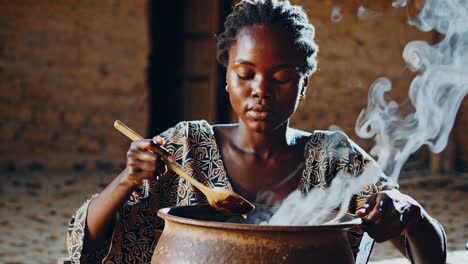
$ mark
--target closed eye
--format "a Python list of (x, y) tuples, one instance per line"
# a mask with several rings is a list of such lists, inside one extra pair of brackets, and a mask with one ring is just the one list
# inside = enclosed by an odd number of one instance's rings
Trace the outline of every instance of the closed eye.
[(274, 81), (280, 84), (284, 84), (289, 82), (291, 80), (289, 79), (274, 79)]
[(297, 74), (298, 73), (290, 69), (281, 69), (277, 71), (272, 75), (272, 80), (279, 84), (285, 84), (291, 81)]
[(244, 75), (237, 73), (237, 77), (240, 79), (244, 80), (248, 80), (253, 78), (253, 75), (252, 74), (248, 74)]

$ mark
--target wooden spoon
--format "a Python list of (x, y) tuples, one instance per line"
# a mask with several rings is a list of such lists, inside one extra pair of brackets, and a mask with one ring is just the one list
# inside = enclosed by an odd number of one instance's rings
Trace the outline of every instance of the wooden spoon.
[[(204, 185), (186, 173), (182, 167), (177, 162), (168, 162), (167, 157), (171, 155), (165, 148), (155, 143), (156, 151), (155, 151), (165, 162), (169, 169), (170, 169), (189, 182), (202, 192), (206, 197), (210, 205), (217, 210), (224, 213), (234, 215), (241, 215), (244, 217), (255, 210), (255, 206), (244, 198), (234, 192), (218, 187), (214, 188), (210, 188)], [(124, 124), (123, 122), (116, 120), (114, 123), (114, 127), (133, 141), (144, 139), (142, 137)]]

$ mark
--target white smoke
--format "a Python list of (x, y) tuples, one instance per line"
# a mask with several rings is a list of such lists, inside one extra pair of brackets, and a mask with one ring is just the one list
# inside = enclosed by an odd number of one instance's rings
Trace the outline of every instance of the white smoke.
[[(370, 152), (391, 179), (397, 182), (401, 168), (408, 157), (423, 145), (427, 145), (431, 151), (437, 153), (443, 150), (447, 144), (449, 133), (452, 128), (459, 107), (464, 97), (468, 92), (468, 0), (427, 0), (423, 8), (416, 18), (410, 20), (409, 24), (413, 25), (424, 31), (436, 30), (445, 36), (442, 41), (432, 46), (423, 41), (414, 41), (407, 44), (403, 52), (403, 57), (410, 70), (418, 73), (411, 83), (409, 90), (409, 99), (416, 111), (405, 116), (401, 115), (400, 106), (395, 101), (384, 99), (385, 93), (391, 90), (391, 81), (385, 78), (378, 78), (370, 88), (367, 108), (362, 111), (358, 118), (356, 125), (356, 134), (363, 138), (374, 138), (376, 144)], [(400, 0), (393, 3), (394, 7), (404, 7), (409, 1)]]
[(336, 23), (340, 22), (343, 18), (341, 12), (341, 8), (337, 6), (334, 6), (331, 11), (330, 18), (332, 22)]
[[(374, 138), (376, 144), (370, 152), (377, 160), (378, 166), (370, 166), (357, 178), (341, 173), (337, 175), (328, 189), (314, 189), (304, 198), (298, 190), (285, 199), (278, 210), (269, 220), (267, 224), (278, 225), (314, 225), (329, 221), (329, 211), (340, 208), (340, 214), (331, 223), (337, 219), (347, 210), (350, 198), (364, 187), (377, 181), (375, 170), (383, 169), (393, 182), (397, 182), (401, 167), (408, 157), (423, 145), (427, 145), (430, 150), (437, 153), (443, 150), (447, 143), (449, 133), (453, 126), (456, 114), (463, 99), (468, 92), (468, 0), (426, 0), (424, 7), (415, 19), (408, 22), (423, 31), (435, 30), (444, 36), (443, 40), (432, 46), (423, 41), (414, 41), (407, 44), (403, 52), (403, 57), (410, 70), (418, 73), (411, 83), (409, 90), (409, 100), (415, 110), (412, 114), (403, 115), (399, 105), (396, 101), (384, 98), (391, 89), (391, 82), (386, 78), (378, 78), (370, 88), (367, 108), (362, 111), (356, 123), (356, 133), (363, 138)], [(373, 18), (379, 15), (361, 7), (357, 15), (362, 18)], [(405, 0), (395, 0), (392, 6), (403, 7), (409, 3)], [(336, 10), (331, 19), (340, 19)]]
[[(361, 5), (362, 6), (359, 6), (355, 14), (359, 17), (358, 18), (363, 20), (370, 19), (377, 19), (379, 18), (383, 15), (379, 13), (369, 9)], [(335, 23), (338, 23), (342, 21), (343, 17), (342, 13), (342, 9), (338, 6), (333, 6), (331, 10), (330, 16), (330, 20)]]
[[(330, 187), (325, 189), (317, 188), (310, 191), (307, 196), (303, 196), (300, 191), (296, 191), (289, 195), (282, 203), (274, 215), (270, 218), (266, 224), (273, 225), (307, 225), (336, 224), (346, 214), (349, 205), (351, 197), (355, 194), (360, 192), (365, 186), (377, 182), (382, 172), (374, 161), (369, 163), (361, 174), (357, 177), (341, 172), (338, 173), (332, 181)], [(339, 212), (334, 218), (330, 219), (330, 212), (339, 208)]]

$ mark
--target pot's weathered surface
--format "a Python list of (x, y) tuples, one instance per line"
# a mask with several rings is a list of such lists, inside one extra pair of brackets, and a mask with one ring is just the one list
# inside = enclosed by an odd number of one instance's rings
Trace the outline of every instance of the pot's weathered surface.
[[(153, 254), (152, 263), (201, 263), (205, 264), (220, 263), (333, 263), (341, 264), (355, 263), (347, 238), (347, 228), (360, 223), (360, 219), (355, 219), (349, 214), (346, 218), (351, 221), (334, 225), (306, 226), (277, 226), (242, 224), (242, 220), (226, 216), (215, 211), (206, 205), (166, 208), (159, 211), (158, 215), (165, 219), (165, 227)], [(227, 223), (221, 221), (233, 221), (238, 223)]]

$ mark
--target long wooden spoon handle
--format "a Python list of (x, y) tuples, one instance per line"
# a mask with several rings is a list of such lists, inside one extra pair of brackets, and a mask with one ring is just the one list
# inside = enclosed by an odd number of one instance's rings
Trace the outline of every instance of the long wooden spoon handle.
[(114, 127), (118, 130), (123, 134), (132, 140), (132, 141), (143, 140), (144, 138), (127, 126), (122, 122), (120, 120), (116, 120), (114, 123)]
[[(202, 184), (186, 173), (182, 167), (177, 163), (167, 161), (167, 157), (171, 155), (165, 148), (157, 144), (154, 144), (155, 148), (155, 152), (161, 156), (165, 161), (167, 166), (173, 171), (188, 181), (198, 189), (203, 192), (208, 188)], [(122, 122), (117, 119), (114, 123), (114, 127), (129, 138), (134, 141), (145, 139)]]
[[(114, 127), (133, 141), (141, 140), (145, 139), (143, 137), (124, 124), (124, 123), (118, 120), (117, 119), (114, 123)], [(156, 153), (160, 155), (163, 159), (167, 161), (167, 159), (171, 154), (163, 147), (157, 144), (154, 144), (155, 150)]]

